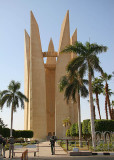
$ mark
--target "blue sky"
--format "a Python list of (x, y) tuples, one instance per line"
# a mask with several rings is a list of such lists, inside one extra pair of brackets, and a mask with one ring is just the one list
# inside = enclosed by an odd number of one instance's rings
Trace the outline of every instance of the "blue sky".
[[(52, 37), (54, 44), (55, 50), (57, 51), (59, 46), (59, 42), (61, 26), (62, 23), (67, 10), (69, 10), (70, 26), (70, 35), (72, 36), (73, 32), (77, 27), (78, 37), (77, 35), (78, 40), (84, 43), (90, 39), (90, 42), (97, 42), (98, 44), (102, 44), (108, 46), (108, 51), (99, 56), (100, 57), (101, 65), (106, 73), (111, 74), (114, 69), (114, 17), (113, 19), (114, 13), (114, 0), (0, 0), (0, 76), (0, 90), (6, 89), (10, 81), (13, 80), (21, 82), (22, 86), (21, 87), (21, 91), (24, 92), (24, 30), (25, 28), (29, 34), (30, 32), (30, 10), (32, 10), (39, 26), (42, 48), (43, 51), (47, 51), (50, 38)], [(18, 109), (17, 113), (14, 114), (14, 129), (24, 129), (24, 110)], [(90, 112), (88, 101), (87, 103), (87, 99), (81, 99), (82, 120), (90, 117)], [(6, 123), (10, 126), (10, 109), (5, 107), (1, 113), (0, 111), (0, 116), (4, 121)], [(105, 118), (104, 105), (105, 100), (103, 96), (100, 96), (100, 100), (101, 114), (102, 118)], [(110, 88), (114, 91), (114, 78), (109, 83)], [(114, 100), (114, 95), (110, 98)], [(98, 119), (98, 112), (97, 117)], [(98, 74), (95, 75), (98, 76)]]

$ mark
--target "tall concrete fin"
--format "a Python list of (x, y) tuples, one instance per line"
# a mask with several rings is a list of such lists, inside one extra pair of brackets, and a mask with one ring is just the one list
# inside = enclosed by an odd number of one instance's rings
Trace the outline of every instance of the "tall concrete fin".
[(54, 47), (53, 42), (51, 37), (48, 48), (48, 52), (54, 52)]
[(77, 30), (76, 28), (70, 40), (70, 44), (73, 45), (77, 40)]
[[(77, 29), (76, 29), (73, 34), (70, 40), (70, 44), (73, 45), (77, 40)], [(71, 59), (75, 57), (75, 54), (73, 53), (71, 53)]]
[[(47, 57), (47, 59), (46, 63), (49, 64), (56, 64), (56, 57)], [(48, 48), (48, 52), (51, 52), (53, 55), (54, 49), (54, 47), (53, 42), (51, 37)]]
[(30, 130), (31, 128), (34, 132), (34, 138), (37, 138), (42, 139), (46, 138), (47, 134), (46, 114), (46, 93), (45, 74), (45, 70), (44, 66), (42, 50), (41, 45), (39, 30), (38, 25), (32, 12), (31, 10), (31, 18), (30, 37), (30, 62), (31, 60), (30, 67), (30, 106), (31, 110), (30, 117)]
[(66, 46), (70, 44), (70, 32), (69, 19), (69, 11), (67, 11), (66, 15), (63, 22), (61, 27), (61, 31), (59, 43), (59, 47), (58, 52), (59, 52), (65, 48)]
[[(58, 84), (60, 80), (60, 78), (66, 74), (66, 66), (71, 59), (71, 55), (68, 53), (62, 53), (64, 54), (59, 54), (58, 58), (57, 59), (56, 69), (56, 73), (55, 90), (56, 88), (55, 95), (56, 102), (55, 109), (55, 128), (56, 136), (60, 138), (63, 137), (65, 137), (65, 128), (63, 126), (62, 121), (67, 118), (68, 118), (70, 114), (69, 113), (69, 107), (66, 103), (64, 99), (64, 93), (60, 93), (58, 86)], [(59, 48), (58, 52), (59, 52), (67, 46), (70, 45), (70, 38), (69, 15), (69, 11), (67, 11), (65, 18), (61, 27), (61, 31), (59, 44)]]
[[(47, 130), (48, 136), (51, 132), (53, 134), (55, 131), (55, 71), (56, 57), (47, 57), (46, 65), (51, 67), (46, 67), (45, 71), (46, 75), (46, 99), (47, 115)], [(52, 55), (54, 52), (54, 47), (52, 39), (51, 38), (49, 44), (48, 48), (48, 52), (51, 52)], [(52, 67), (53, 66), (55, 67)]]
[[(76, 123), (78, 120), (78, 112), (77, 103), (75, 102), (76, 103), (72, 104), (72, 106), (73, 104), (72, 113), (73, 111), (71, 121), (72, 123)], [(76, 29), (73, 34), (70, 40), (70, 44), (73, 45), (77, 40), (77, 29)], [(72, 53), (71, 54), (71, 59), (75, 58), (76, 56), (76, 54)], [(77, 92), (76, 94), (78, 94)]]
[[(27, 32), (26, 31), (25, 29), (24, 36), (24, 93), (29, 100), (29, 77), (30, 63), (30, 38)], [(24, 129), (27, 130), (28, 128), (28, 116), (29, 112), (28, 114), (29, 110), (29, 103), (25, 102), (24, 107)]]

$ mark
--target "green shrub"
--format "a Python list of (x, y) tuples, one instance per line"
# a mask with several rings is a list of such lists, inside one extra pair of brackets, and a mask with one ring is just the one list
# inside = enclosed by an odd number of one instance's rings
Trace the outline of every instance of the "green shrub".
[[(80, 134), (79, 133), (78, 123), (77, 122), (75, 126), (76, 130), (76, 135)], [(82, 126), (81, 125), (81, 127), (82, 127)], [(82, 130), (82, 129), (81, 128), (81, 130)]]
[(75, 123), (71, 125), (70, 130), (70, 134), (72, 137), (76, 137), (77, 136), (76, 131), (76, 123)]

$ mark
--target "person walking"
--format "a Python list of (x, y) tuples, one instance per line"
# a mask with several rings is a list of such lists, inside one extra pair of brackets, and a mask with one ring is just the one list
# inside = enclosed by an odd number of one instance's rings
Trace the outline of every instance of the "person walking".
[(56, 140), (54, 136), (53, 135), (50, 139), (51, 147), (51, 151), (53, 156), (55, 153), (55, 148), (54, 150), (55, 144), (55, 142)]
[(0, 156), (2, 156), (2, 154), (3, 144), (2, 146), (3, 140), (2, 135), (0, 135)]
[(12, 153), (12, 157), (13, 159), (14, 151), (14, 137), (12, 135), (9, 140), (9, 159), (11, 156), (11, 151)]
[(3, 158), (7, 158), (5, 156), (5, 148), (6, 142), (6, 138), (3, 138)]

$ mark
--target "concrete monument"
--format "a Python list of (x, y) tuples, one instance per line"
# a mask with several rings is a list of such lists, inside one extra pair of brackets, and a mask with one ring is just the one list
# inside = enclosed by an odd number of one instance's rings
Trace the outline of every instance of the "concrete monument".
[[(25, 103), (24, 116), (24, 126), (25, 130), (33, 130), (34, 134), (34, 138), (42, 139), (46, 139), (47, 136), (54, 135), (54, 134), (59, 138), (65, 137), (65, 129), (63, 126), (62, 121), (67, 118), (70, 117), (71, 123), (77, 122), (78, 116), (76, 104), (70, 103), (69, 105), (65, 102), (64, 97), (64, 93), (60, 93), (59, 91), (58, 84), (60, 80), (61, 76), (65, 75), (66, 73), (66, 66), (70, 60), (74, 57), (73, 53), (61, 54), (60, 53), (61, 50), (65, 48), (65, 46), (67, 46), (74, 43), (77, 39), (77, 31), (76, 29), (73, 35), (70, 40), (69, 12), (68, 10), (65, 17), (65, 18), (61, 27), (61, 31), (58, 52), (55, 51), (52, 39), (51, 38), (49, 43), (48, 50), (49, 51), (43, 52), (42, 51), (41, 42), (40, 37), (39, 28), (35, 18), (31, 10), (30, 16), (31, 14), (30, 31), (30, 37), (26, 31), (25, 32), (25, 67), (24, 65), (25, 71), (24, 86), (25, 94), (29, 99), (29, 103)], [(44, 63), (44, 57), (47, 57), (46, 63)]]

